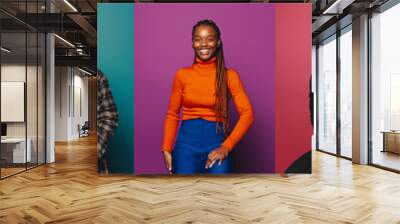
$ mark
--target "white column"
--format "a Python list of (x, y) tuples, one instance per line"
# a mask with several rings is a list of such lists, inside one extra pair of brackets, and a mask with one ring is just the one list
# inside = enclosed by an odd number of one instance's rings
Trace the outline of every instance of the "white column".
[(353, 75), (352, 84), (352, 93), (353, 97), (352, 104), (352, 159), (354, 163), (361, 164), (368, 164), (368, 88), (368, 35), (368, 15), (361, 15), (360, 17), (353, 19), (352, 30), (353, 34), (352, 35), (352, 64), (353, 62), (352, 71)]
[[(55, 45), (54, 34), (50, 33), (46, 35), (46, 97), (46, 163), (51, 163), (55, 162), (55, 147), (54, 143), (55, 129)], [(54, 12), (54, 6), (51, 1), (46, 1), (47, 12)]]
[(47, 64), (46, 71), (47, 92), (46, 93), (47, 101), (46, 116), (47, 114), (46, 121), (46, 146), (47, 144), (46, 153), (46, 163), (51, 163), (55, 161), (55, 147), (54, 143), (55, 129), (55, 49), (54, 34), (47, 34), (46, 39), (47, 50), (46, 55)]

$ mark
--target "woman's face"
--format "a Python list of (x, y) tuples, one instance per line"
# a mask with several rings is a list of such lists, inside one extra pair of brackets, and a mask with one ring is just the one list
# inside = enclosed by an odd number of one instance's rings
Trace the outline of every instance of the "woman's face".
[(220, 42), (215, 31), (211, 26), (205, 25), (201, 25), (196, 28), (193, 36), (192, 45), (196, 55), (196, 57), (203, 61), (207, 61), (213, 57), (217, 48), (220, 43)]

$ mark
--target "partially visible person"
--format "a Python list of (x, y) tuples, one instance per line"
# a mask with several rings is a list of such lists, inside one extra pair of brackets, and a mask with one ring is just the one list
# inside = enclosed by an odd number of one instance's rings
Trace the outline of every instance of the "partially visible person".
[(108, 143), (110, 139), (114, 134), (115, 130), (118, 126), (119, 117), (116, 105), (115, 105), (114, 101), (107, 77), (99, 70), (97, 77), (97, 143), (98, 165), (98, 173), (109, 173), (107, 161), (107, 151)]
[[(181, 174), (209, 173), (214, 174), (223, 174), (231, 172), (231, 151), (247, 132), (254, 120), (252, 107), (249, 99), (246, 94), (238, 73), (234, 70), (225, 67), (223, 48), (220, 29), (213, 20), (203, 20), (196, 23), (192, 30), (192, 47), (194, 51), (194, 62), (192, 66), (179, 69), (175, 76), (167, 114), (164, 127), (164, 138), (162, 150), (166, 167), (170, 173)], [(232, 98), (240, 117), (233, 130), (229, 131), (229, 102)], [(175, 142), (178, 126), (181, 120), (178, 136)], [(182, 116), (179, 116), (182, 108)]]

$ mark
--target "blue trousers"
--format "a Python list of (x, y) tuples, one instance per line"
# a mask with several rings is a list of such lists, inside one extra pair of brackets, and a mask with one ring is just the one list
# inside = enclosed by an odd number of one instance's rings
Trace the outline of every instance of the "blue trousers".
[(211, 168), (207, 169), (205, 167), (208, 156), (209, 153), (220, 146), (224, 139), (222, 129), (217, 133), (216, 125), (222, 125), (221, 123), (209, 121), (202, 119), (191, 119), (182, 121), (174, 148), (172, 152), (172, 158), (173, 174), (192, 174), (199, 173), (222, 174), (230, 172), (231, 164), (231, 155), (229, 154), (223, 161), (221, 165), (219, 165), (217, 160)]

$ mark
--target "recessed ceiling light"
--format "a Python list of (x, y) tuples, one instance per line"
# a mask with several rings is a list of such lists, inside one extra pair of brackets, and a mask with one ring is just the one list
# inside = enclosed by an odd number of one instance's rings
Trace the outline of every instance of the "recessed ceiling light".
[(78, 12), (78, 10), (69, 2), (67, 1), (69, 0), (64, 0), (64, 1), (73, 11)]
[(342, 14), (344, 9), (353, 3), (356, 0), (335, 0), (328, 8), (324, 10), (322, 14), (326, 15), (327, 14)]
[(92, 75), (93, 74), (85, 70), (78, 67), (78, 71), (79, 70), (84, 73), (88, 75)]
[(70, 42), (60, 36), (56, 34), (53, 35), (65, 43), (73, 48), (75, 48), (75, 45), (74, 45)]
[(10, 53), (12, 51), (4, 47), (1, 47), (1, 51), (3, 51), (7, 53)]

